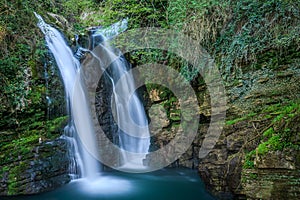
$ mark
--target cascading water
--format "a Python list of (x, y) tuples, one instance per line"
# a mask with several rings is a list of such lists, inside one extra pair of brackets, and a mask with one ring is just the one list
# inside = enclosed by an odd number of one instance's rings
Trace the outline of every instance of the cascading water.
[[(46, 42), (55, 59), (61, 75), (64, 84), (66, 96), (67, 108), (69, 116), (69, 123), (65, 129), (65, 138), (69, 140), (73, 149), (73, 156), (76, 157), (76, 164), (72, 165), (73, 171), (78, 173), (76, 169), (80, 169), (81, 176), (91, 179), (99, 172), (99, 168), (97, 160), (93, 158), (82, 143), (89, 145), (89, 150), (95, 153), (96, 152), (95, 136), (92, 123), (91, 123), (87, 100), (85, 96), (83, 84), (78, 84), (78, 88), (74, 88), (74, 86), (80, 65), (79, 61), (74, 57), (72, 52), (66, 43), (60, 32), (44, 22), (41, 16), (35, 13), (35, 14), (39, 21), (38, 24), (39, 27), (45, 35)], [(78, 133), (84, 134), (84, 140), (86, 141), (81, 142), (78, 137)], [(74, 90), (78, 90), (75, 94)], [(72, 100), (76, 98), (76, 102)]]
[[(111, 29), (104, 29), (94, 30), (91, 36), (91, 41), (90, 50), (96, 47), (101, 48), (101, 51), (105, 56), (106, 61), (109, 66), (102, 66), (102, 70), (109, 68), (111, 72), (108, 74), (113, 86), (113, 96), (114, 118), (118, 125), (119, 145), (121, 149), (123, 159), (121, 168), (137, 170), (145, 167), (143, 161), (148, 153), (150, 142), (150, 136), (148, 123), (143, 105), (135, 91), (137, 88), (135, 87), (134, 78), (130, 70), (130, 66), (126, 60), (118, 50), (111, 47), (107, 41), (111, 38), (113, 34), (116, 35), (125, 28), (126, 19), (111, 26)], [(93, 54), (93, 56), (101, 60), (97, 55)]]
[[(114, 35), (118, 34), (120, 30), (126, 28), (126, 20), (115, 24), (107, 29), (97, 29), (91, 33), (89, 49), (79, 47), (74, 55), (59, 31), (45, 23), (41, 17), (35, 13), (39, 21), (39, 27), (45, 35), (47, 44), (55, 59), (64, 84), (69, 118), (69, 123), (65, 128), (65, 137), (70, 143), (72, 164), (70, 166), (72, 172), (86, 178), (76, 180), (65, 186), (51, 192), (32, 195), (24, 195), (13, 197), (20, 200), (29, 199), (71, 199), (78, 200), (107, 199), (122, 200), (143, 199), (147, 200), (158, 199), (191, 199), (197, 197), (204, 199), (214, 199), (206, 192), (198, 175), (193, 171), (185, 169), (160, 170), (152, 173), (131, 175), (117, 172), (101, 172), (101, 176), (96, 176), (99, 172), (98, 163), (94, 157), (107, 155), (118, 161), (110, 166), (128, 172), (143, 172), (148, 170), (152, 167), (144, 167), (143, 161), (148, 152), (150, 141), (150, 137), (147, 120), (143, 106), (137, 94), (133, 76), (125, 59), (118, 50), (111, 47), (107, 41)], [(105, 102), (105, 111), (96, 113), (97, 90), (109, 95), (100, 97), (97, 102)], [(103, 130), (96, 125), (103, 122), (112, 121), (112, 114), (119, 130), (115, 131), (115, 124), (109, 124), (104, 135)], [(106, 148), (107, 143), (111, 145), (111, 141), (102, 138), (113, 135), (116, 144), (111, 148)], [(102, 73), (104, 77), (100, 80), (94, 77)], [(103, 113), (107, 114), (102, 121), (98, 119)], [(110, 98), (112, 99), (111, 105), (106, 105)], [(47, 70), (45, 70), (45, 77), (47, 80)], [(120, 157), (123, 158), (121, 164), (119, 161)]]
[[(98, 162), (91, 156), (89, 152), (96, 156), (97, 149), (95, 133), (89, 107), (89, 102), (86, 97), (85, 84), (80, 82), (74, 89), (74, 85), (79, 75), (80, 65), (79, 58), (86, 52), (87, 52), (102, 63), (100, 59), (105, 59), (109, 65), (111, 73), (107, 73), (105, 70), (109, 66), (99, 66), (108, 76), (113, 86), (113, 98), (114, 118), (118, 125), (119, 144), (122, 154), (121, 168), (132, 169), (136, 170), (144, 168), (143, 161), (148, 153), (150, 142), (150, 137), (147, 118), (142, 104), (135, 91), (136, 90), (133, 76), (129, 71), (129, 65), (119, 51), (111, 47), (107, 41), (117, 34), (121, 31), (127, 28), (127, 21), (125, 20), (117, 23), (106, 29), (95, 29), (91, 35), (89, 50), (80, 47), (74, 55), (59, 31), (45, 23), (41, 17), (35, 13), (39, 21), (38, 25), (44, 34), (48, 47), (53, 54), (60, 71), (65, 86), (67, 106), (69, 111), (70, 120), (68, 125), (65, 129), (65, 137), (70, 141), (73, 151), (72, 155), (75, 158), (71, 167), (73, 172), (77, 173), (82, 172), (82, 177), (93, 178), (99, 171)], [(102, 49), (103, 55), (97, 55), (92, 51), (96, 46)], [(88, 146), (89, 153), (85, 147)]]

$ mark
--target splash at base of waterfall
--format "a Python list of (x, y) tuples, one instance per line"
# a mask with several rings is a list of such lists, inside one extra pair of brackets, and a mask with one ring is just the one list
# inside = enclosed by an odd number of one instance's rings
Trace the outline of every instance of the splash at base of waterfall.
[(118, 167), (119, 170), (124, 171), (128, 171), (141, 172), (145, 171), (148, 167), (145, 165), (144, 165), (143, 161), (146, 157), (147, 153), (138, 155), (137, 154), (133, 155), (128, 155), (128, 153), (124, 153), (124, 154), (126, 157), (126, 161), (122, 166)]

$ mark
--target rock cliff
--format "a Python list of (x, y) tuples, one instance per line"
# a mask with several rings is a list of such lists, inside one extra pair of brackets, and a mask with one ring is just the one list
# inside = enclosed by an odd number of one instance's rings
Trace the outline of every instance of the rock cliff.
[(8, 148), (2, 148), (1, 154), (2, 158), (1, 160), (0, 187), (0, 195), (34, 194), (52, 190), (57, 188), (69, 182), (70, 178), (68, 174), (69, 164), (70, 161), (68, 155), (68, 144), (66, 140), (62, 139), (56, 139), (52, 141), (44, 142), (39, 143), (39, 139), (31, 142), (31, 146), (28, 148), (20, 145), (19, 148), (27, 148), (25, 149)]

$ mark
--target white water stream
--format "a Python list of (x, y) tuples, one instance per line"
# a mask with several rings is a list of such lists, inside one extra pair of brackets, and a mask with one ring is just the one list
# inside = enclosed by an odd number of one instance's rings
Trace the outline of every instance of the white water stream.
[[(118, 125), (119, 144), (122, 154), (122, 168), (138, 169), (144, 168), (143, 161), (148, 153), (150, 142), (150, 136), (148, 127), (148, 123), (143, 105), (137, 95), (133, 76), (128, 70), (128, 64), (124, 57), (117, 55), (115, 49), (112, 48), (107, 41), (114, 34), (118, 34), (117, 26), (124, 28), (125, 21), (112, 25), (110, 29), (104, 29), (94, 32), (91, 39), (95, 46), (102, 48), (102, 52), (105, 52), (106, 59), (110, 60), (112, 72), (109, 76), (113, 86), (113, 104), (115, 120)], [(38, 25), (44, 34), (49, 49), (53, 54), (62, 77), (65, 89), (68, 112), (70, 120), (68, 125), (65, 129), (66, 137), (71, 143), (75, 163), (72, 168), (80, 168), (81, 176), (92, 180), (99, 172), (99, 162), (92, 155), (96, 157), (99, 148), (96, 143), (96, 139), (93, 121), (92, 121), (84, 83), (77, 83), (80, 69), (80, 63), (67, 44), (64, 38), (60, 32), (43, 21), (42, 17), (35, 13), (39, 21)], [(92, 50), (86, 50), (99, 59), (104, 56), (94, 54)], [(95, 41), (100, 37), (103, 41), (100, 43)], [(99, 66), (102, 70), (104, 66)], [(76, 81), (76, 89), (74, 87)]]

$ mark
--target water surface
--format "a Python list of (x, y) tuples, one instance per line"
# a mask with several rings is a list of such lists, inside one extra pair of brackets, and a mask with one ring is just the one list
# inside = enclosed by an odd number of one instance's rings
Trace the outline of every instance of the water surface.
[(126, 173), (113, 171), (109, 172), (102, 172), (100, 176), (93, 181), (87, 181), (84, 179), (75, 180), (65, 186), (53, 191), (36, 195), (12, 197), (5, 199), (24, 200), (191, 200), (189, 199), (198, 200), (211, 200), (215, 199), (206, 191), (202, 182), (195, 170), (185, 169), (165, 169), (154, 172), (139, 174)]

